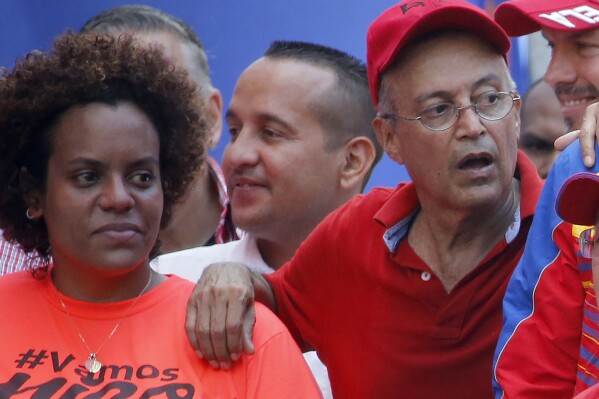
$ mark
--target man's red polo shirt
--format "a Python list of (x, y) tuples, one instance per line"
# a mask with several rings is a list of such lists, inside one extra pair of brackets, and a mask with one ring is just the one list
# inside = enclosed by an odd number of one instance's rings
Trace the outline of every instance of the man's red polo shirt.
[(338, 398), (460, 398), (492, 398), (491, 377), (492, 358), (502, 321), (502, 299), (508, 281), (521, 255), (542, 184), (533, 164), (519, 152), (516, 173), (521, 182), (522, 192), (519, 210), (513, 226), (479, 265), (461, 280), (449, 294), (429, 267), (413, 251), (405, 238), (411, 222), (420, 206), (412, 183), (401, 184), (395, 189), (376, 189), (367, 195), (357, 197), (325, 219), (301, 246), (291, 261), (275, 273), (265, 276), (275, 291), (279, 315), (303, 348), (314, 347), (328, 368), (334, 395)]

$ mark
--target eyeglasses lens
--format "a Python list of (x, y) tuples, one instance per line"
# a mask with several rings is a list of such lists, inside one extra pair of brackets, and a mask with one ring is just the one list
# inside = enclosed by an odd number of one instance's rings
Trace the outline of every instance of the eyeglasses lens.
[(592, 228), (585, 230), (580, 234), (579, 241), (581, 256), (585, 258), (592, 258), (593, 249), (595, 242), (595, 228)]

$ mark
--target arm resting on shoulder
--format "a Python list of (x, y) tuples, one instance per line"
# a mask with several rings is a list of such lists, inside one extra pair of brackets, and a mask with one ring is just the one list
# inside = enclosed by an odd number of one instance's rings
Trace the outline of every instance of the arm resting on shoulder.
[(263, 303), (274, 312), (276, 308), (274, 294), (265, 279), (260, 275), (252, 272), (244, 265), (239, 263), (227, 262), (212, 265), (205, 269), (188, 301), (187, 310), (186, 329), (190, 342), (200, 357), (204, 358), (214, 367), (229, 368), (232, 361), (239, 360), (242, 351), (249, 354), (253, 353), (252, 335), (255, 322), (254, 299), (258, 300)]

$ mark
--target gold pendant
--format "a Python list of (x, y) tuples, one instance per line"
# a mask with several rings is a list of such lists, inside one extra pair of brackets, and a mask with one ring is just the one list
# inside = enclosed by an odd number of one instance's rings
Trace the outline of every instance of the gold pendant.
[(97, 360), (96, 355), (97, 354), (91, 353), (89, 357), (86, 361), (85, 363), (85, 367), (91, 374), (96, 373), (100, 370), (102, 366), (101, 362)]

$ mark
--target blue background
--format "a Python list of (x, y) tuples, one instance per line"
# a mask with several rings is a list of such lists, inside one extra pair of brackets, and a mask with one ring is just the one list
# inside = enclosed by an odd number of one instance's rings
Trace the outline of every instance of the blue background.
[[(203, 0), (193, 1), (171, 0), (148, 0), (143, 3), (154, 6), (186, 21), (198, 34), (207, 50), (213, 83), (222, 93), (226, 110), (238, 75), (265, 51), (271, 41), (280, 39), (310, 41), (338, 48), (364, 60), (366, 52), (365, 37), (368, 26), (380, 13), (398, 1), (392, 0)], [(101, 11), (119, 5), (132, 3), (122, 0), (0, 0), (0, 65), (11, 68), (17, 58), (34, 49), (44, 50), (50, 46), (53, 37), (69, 28), (78, 30), (87, 19)], [(374, 186), (393, 186), (410, 178), (404, 168), (385, 157), (377, 167), (366, 190)], [(521, 92), (527, 87), (526, 52), (517, 50), (511, 53), (511, 68)], [(212, 154), (220, 160), (222, 151), (228, 140), (226, 129), (219, 145)], [(492, 0), (471, 1), (490, 10), (495, 6)], [(526, 49), (521, 45), (520, 50)]]

